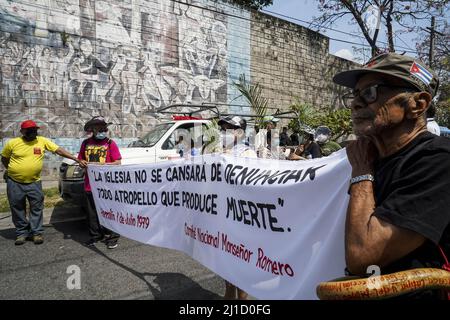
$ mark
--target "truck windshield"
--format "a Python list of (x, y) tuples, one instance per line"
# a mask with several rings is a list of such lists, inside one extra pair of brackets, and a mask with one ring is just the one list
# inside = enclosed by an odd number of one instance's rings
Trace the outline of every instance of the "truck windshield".
[(164, 123), (158, 125), (154, 127), (154, 129), (147, 133), (141, 138), (136, 141), (132, 142), (129, 147), (150, 147), (154, 146), (169, 129), (171, 126), (172, 128), (173, 123)]

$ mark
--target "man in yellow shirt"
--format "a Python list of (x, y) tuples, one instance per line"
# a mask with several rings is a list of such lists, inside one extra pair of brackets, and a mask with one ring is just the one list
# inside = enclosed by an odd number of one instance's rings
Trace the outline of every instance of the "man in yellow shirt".
[[(31, 236), (34, 244), (43, 244), (43, 216), (44, 196), (40, 177), (43, 165), (44, 154), (46, 150), (51, 152), (78, 162), (82, 167), (86, 167), (87, 163), (83, 160), (79, 160), (74, 156), (64, 149), (60, 147), (50, 140), (37, 134), (38, 127), (33, 120), (27, 120), (21, 123), (21, 131), (22, 137), (15, 138), (8, 141), (2, 151), (1, 156), (1, 160), (7, 171), (7, 194), (12, 215), (13, 222), (16, 228), (16, 238), (15, 245), (23, 245), (29, 236)], [(29, 220), (26, 219), (26, 199), (28, 199), (30, 206)]]

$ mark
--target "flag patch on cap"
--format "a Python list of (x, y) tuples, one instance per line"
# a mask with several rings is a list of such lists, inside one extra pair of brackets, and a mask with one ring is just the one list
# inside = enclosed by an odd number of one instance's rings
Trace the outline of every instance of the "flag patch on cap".
[(432, 79), (433, 79), (433, 75), (427, 70), (422, 66), (416, 62), (414, 62), (411, 67), (410, 69), (410, 73), (417, 78), (427, 85), (429, 85), (430, 84)]

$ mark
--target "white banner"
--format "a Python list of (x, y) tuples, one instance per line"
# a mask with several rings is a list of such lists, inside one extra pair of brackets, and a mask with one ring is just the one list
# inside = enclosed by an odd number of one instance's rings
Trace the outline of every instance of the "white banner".
[(351, 169), (344, 149), (328, 157), (304, 161), (276, 161), (272, 160), (240, 158), (216, 154), (162, 163), (121, 166), (88, 166), (88, 172), (97, 209), (101, 224), (128, 238), (147, 244), (179, 250), (186, 253), (217, 274), (259, 299), (317, 299), (315, 288), (319, 282), (342, 276), (345, 268), (344, 253), (344, 224), (348, 198), (347, 192)]

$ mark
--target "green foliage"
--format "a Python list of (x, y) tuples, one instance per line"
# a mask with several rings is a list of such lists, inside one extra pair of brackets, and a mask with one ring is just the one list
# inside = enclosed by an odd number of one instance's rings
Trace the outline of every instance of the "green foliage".
[(219, 132), (220, 132), (217, 119), (212, 119), (211, 122), (207, 124), (207, 128), (203, 133), (203, 138), (204, 144), (202, 153), (205, 154), (216, 153), (221, 152), (221, 150), (219, 140), (220, 139)]
[(435, 119), (437, 123), (441, 126), (446, 126), (444, 127), (450, 128), (450, 99), (446, 99), (448, 100), (444, 102), (442, 102), (436, 105), (436, 110)]
[[(44, 208), (61, 207), (70, 207), (76, 205), (72, 203), (64, 201), (60, 196), (58, 188), (54, 186), (54, 188), (43, 189), (44, 197)], [(9, 202), (6, 193), (1, 195), (0, 196), (0, 212), (6, 212), (10, 211)], [(27, 208), (29, 208), (29, 205), (27, 201)]]
[(332, 140), (336, 140), (340, 137), (352, 133), (351, 110), (347, 108), (341, 109), (336, 109), (328, 108), (321, 114), (319, 116), (320, 125), (324, 125), (330, 128), (332, 132)]
[(262, 8), (273, 4), (273, 0), (233, 0), (231, 1), (241, 6), (253, 9), (258, 10)]
[[(423, 34), (427, 32), (423, 27), (419, 21), (428, 20), (433, 16), (445, 19), (445, 13), (448, 9), (449, 0), (387, 0), (379, 1), (357, 0), (318, 0), (318, 8), (321, 13), (321, 15), (313, 20), (318, 25), (318, 29), (326, 28), (331, 26), (342, 20), (344, 16), (352, 17), (351, 22), (358, 26), (367, 43), (371, 46), (373, 55), (377, 52), (391, 51), (395, 51), (394, 39), (401, 33), (406, 33)], [(387, 33), (388, 45), (386, 49), (377, 43), (378, 33), (370, 34), (370, 30), (364, 22), (364, 14), (370, 5), (378, 5), (381, 10), (380, 22), (384, 27)]]
[(255, 121), (257, 125), (259, 125), (262, 129), (263, 124), (262, 120), (267, 112), (268, 100), (262, 96), (262, 88), (259, 83), (253, 85), (247, 82), (244, 73), (239, 78), (239, 83), (233, 82), (233, 84), (247, 101), (251, 107), (255, 115), (257, 116)]
[(317, 114), (317, 110), (313, 106), (308, 104), (302, 103), (298, 100), (289, 107), (297, 114), (297, 119), (290, 120), (288, 127), (295, 132), (300, 132), (302, 126), (317, 127), (319, 124)]
[(60, 33), (61, 40), (64, 46), (66, 45), (70, 37), (67, 33), (63, 31), (63, 32)]
[(335, 109), (331, 108), (317, 109), (310, 105), (296, 101), (290, 108), (297, 113), (298, 117), (290, 121), (289, 128), (296, 132), (301, 132), (301, 127), (306, 126), (313, 128), (315, 128), (321, 125), (329, 127), (332, 132), (332, 140), (336, 141), (340, 137), (352, 133), (351, 114), (350, 109)]

